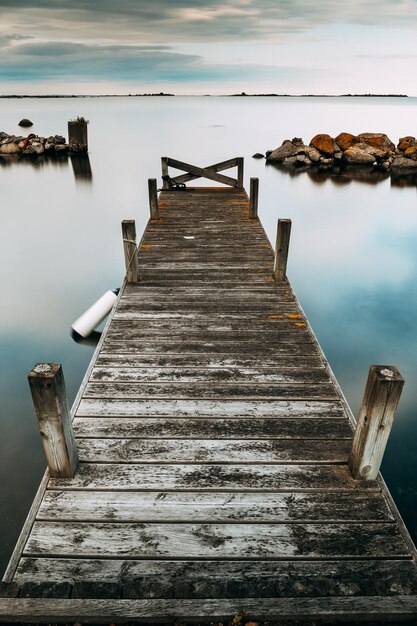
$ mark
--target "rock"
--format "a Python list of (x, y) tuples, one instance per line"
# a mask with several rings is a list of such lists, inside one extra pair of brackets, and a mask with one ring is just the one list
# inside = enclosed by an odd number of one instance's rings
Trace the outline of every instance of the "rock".
[(24, 128), (33, 126), (33, 122), (32, 122), (28, 119), (27, 118), (23, 118), (19, 123), (18, 125), (21, 127), (25, 127)]
[(391, 171), (396, 173), (403, 172), (417, 172), (417, 160), (410, 159), (403, 157), (396, 157), (393, 162), (391, 166)]
[(16, 154), (20, 152), (20, 148), (19, 148), (18, 144), (17, 144), (13, 142), (7, 142), (9, 143), (5, 143), (0, 146), (0, 154)]
[(64, 137), (59, 135), (55, 135), (54, 139), (56, 144), (61, 145), (65, 144), (65, 139)]
[(58, 143), (60, 144), (55, 144), (55, 151), (58, 152), (63, 152), (68, 151), (69, 147), (69, 145), (64, 143), (65, 144)]
[(282, 162), (286, 159), (290, 157), (295, 155), (298, 149), (293, 145), (291, 141), (285, 140), (280, 147), (271, 152), (267, 157), (267, 161), (275, 161)]
[(44, 153), (45, 151), (44, 146), (39, 142), (33, 142), (31, 145), (34, 151), (37, 155), (40, 155)]
[(347, 163), (353, 165), (371, 165), (375, 162), (375, 158), (373, 154), (357, 145), (356, 145), (346, 150), (343, 154), (343, 160)]
[(0, 142), (1, 142), (5, 139), (9, 137), (10, 136), (6, 133), (2, 131), (1, 133), (0, 131)]
[(264, 155), (260, 153), (256, 153), (252, 155), (252, 158), (259, 159), (264, 158)]
[(362, 133), (357, 136), (360, 142), (379, 149), (383, 151), (387, 152), (395, 150), (395, 146), (386, 134), (380, 133)]
[(337, 160), (341, 160), (343, 156), (343, 153), (341, 152), (335, 152), (333, 156), (333, 158)]
[(305, 152), (309, 159), (314, 163), (315, 163), (319, 162), (321, 157), (320, 152), (313, 147), (310, 147), (306, 146)]
[(321, 157), (320, 161), (320, 165), (327, 167), (331, 166), (333, 164), (333, 160), (334, 159), (330, 158)]
[(265, 157), (268, 158), (273, 151), (271, 150), (267, 150), (265, 154)]
[(415, 147), (410, 147), (405, 150), (404, 155), (407, 158), (414, 159), (412, 160), (417, 160), (417, 146), (413, 146)]
[(306, 159), (306, 155), (304, 154), (299, 153), (298, 155), (297, 153), (296, 160), (299, 162), (303, 163)]
[(46, 152), (50, 151), (54, 151), (55, 149), (55, 144), (47, 141), (44, 146), (44, 148)]
[(291, 143), (295, 146), (304, 146), (304, 142), (303, 142), (302, 138), (294, 137), (291, 141)]
[(342, 132), (335, 138), (335, 142), (339, 147), (342, 151), (344, 151), (350, 148), (355, 145), (359, 141), (356, 136), (346, 132)]
[(327, 134), (319, 134), (314, 136), (310, 142), (310, 146), (315, 148), (321, 153), (327, 156), (333, 156), (333, 155), (337, 148), (333, 139)]
[(405, 136), (407, 137), (400, 138), (397, 147), (398, 151), (405, 152), (408, 148), (417, 146), (417, 141), (415, 137), (411, 136)]
[(35, 150), (31, 144), (29, 144), (23, 152), (24, 155), (32, 155), (36, 154)]
[(292, 156), (287, 158), (281, 163), (287, 167), (294, 167), (297, 163), (297, 158), (296, 156)]

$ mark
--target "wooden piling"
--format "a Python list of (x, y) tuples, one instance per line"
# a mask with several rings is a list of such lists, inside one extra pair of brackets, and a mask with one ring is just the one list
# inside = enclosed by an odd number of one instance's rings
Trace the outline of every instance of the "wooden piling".
[(290, 219), (280, 219), (278, 222), (274, 264), (274, 274), (275, 282), (278, 283), (287, 281), (286, 273), (291, 229), (292, 223)]
[(373, 480), (377, 477), (404, 383), (404, 380), (394, 366), (375, 365), (370, 368), (354, 436), (351, 454), (348, 462), (353, 478), (365, 480)]
[(151, 219), (159, 219), (158, 204), (157, 179), (153, 178), (150, 178), (152, 179), (148, 179), (149, 204), (150, 211), (150, 215)]
[[(169, 170), (168, 161), (169, 161), (168, 157), (161, 157), (161, 161), (162, 177), (169, 175)], [(163, 189), (169, 189), (169, 182), (163, 179), (162, 188)]]
[(237, 160), (237, 166), (238, 170), (237, 179), (237, 188), (239, 189), (243, 189), (244, 179), (244, 159), (243, 157), (239, 157), (235, 160)]
[(68, 140), (69, 148), (70, 152), (79, 153), (84, 153), (88, 152), (88, 121), (83, 118), (77, 118), (76, 120), (72, 120), (68, 121)]
[(259, 178), (250, 178), (250, 192), (249, 215), (250, 218), (255, 219), (258, 217), (258, 204), (259, 182)]
[(36, 412), (38, 419), (40, 432), (50, 474), (53, 478), (72, 478), (78, 465), (78, 455), (72, 427), (62, 368), (61, 364), (54, 364), (38, 363), (31, 371), (28, 376), (29, 383)]
[(122, 220), (122, 229), (125, 261), (126, 273), (126, 278), (127, 282), (138, 282), (138, 260), (136, 240), (136, 235), (135, 220)]

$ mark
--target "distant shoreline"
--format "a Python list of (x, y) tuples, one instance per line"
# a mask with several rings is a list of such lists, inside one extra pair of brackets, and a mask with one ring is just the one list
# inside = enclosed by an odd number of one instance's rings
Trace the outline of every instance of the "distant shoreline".
[[(180, 97), (266, 97), (289, 98), (341, 98), (345, 97), (356, 98), (409, 98), (407, 94), (322, 94), (299, 94), (301, 95), (268, 93), (264, 94), (247, 94), (243, 92), (239, 94), (225, 94), (213, 95), (209, 94), (201, 95), (180, 95)], [(146, 94), (102, 94), (98, 95), (90, 94), (70, 95), (72, 94), (62, 95), (27, 95), (29, 94), (19, 95), (14, 94), (6, 95), (0, 95), (0, 99), (49, 99), (100, 98), (151, 97), (175, 97), (175, 94), (167, 93), (158, 93)]]

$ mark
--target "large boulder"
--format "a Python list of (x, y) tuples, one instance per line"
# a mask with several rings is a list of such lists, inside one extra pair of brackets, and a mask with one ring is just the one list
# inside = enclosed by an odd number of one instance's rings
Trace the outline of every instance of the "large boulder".
[(313, 137), (310, 142), (310, 146), (314, 148), (324, 155), (328, 157), (333, 155), (338, 150), (338, 146), (335, 144), (334, 140), (330, 135), (326, 134), (318, 134)]
[(32, 142), (32, 144), (31, 144), (34, 151), (37, 155), (40, 155), (44, 153), (45, 151), (44, 146), (39, 142)]
[(405, 136), (407, 137), (400, 138), (397, 147), (401, 152), (405, 152), (408, 149), (412, 147), (416, 147), (417, 145), (417, 141), (415, 137), (411, 136)]
[(373, 154), (371, 154), (369, 150), (364, 149), (365, 144), (360, 144), (351, 147), (344, 151), (343, 156), (343, 160), (350, 165), (371, 165), (375, 162), (375, 158)]
[(391, 171), (398, 174), (403, 173), (409, 173), (413, 172), (417, 173), (417, 160), (406, 158), (401, 156), (397, 156), (392, 163), (391, 167)]
[(357, 137), (360, 142), (379, 149), (386, 152), (395, 151), (395, 147), (394, 143), (390, 140), (386, 134), (380, 133), (360, 133)]
[(342, 132), (335, 138), (335, 142), (342, 151), (344, 151), (352, 147), (360, 141), (356, 136), (346, 132)]
[(267, 154), (267, 161), (271, 161), (282, 162), (286, 159), (295, 155), (298, 151), (298, 147), (294, 145), (290, 140), (285, 140), (281, 146), (271, 152), (271, 153)]
[(17, 143), (11, 142), (3, 144), (0, 147), (0, 154), (16, 154), (20, 152), (20, 149)]

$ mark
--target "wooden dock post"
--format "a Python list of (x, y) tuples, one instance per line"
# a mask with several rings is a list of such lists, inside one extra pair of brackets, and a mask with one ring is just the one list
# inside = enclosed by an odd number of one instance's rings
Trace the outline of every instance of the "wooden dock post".
[(82, 117), (78, 117), (77, 119), (68, 121), (68, 137), (69, 151), (75, 153), (88, 153), (88, 120)]
[(68, 478), (73, 478), (78, 462), (78, 455), (72, 427), (62, 368), (61, 364), (54, 364), (38, 363), (31, 371), (28, 376), (29, 383), (34, 404), (39, 423), (39, 427), (51, 477)]
[(237, 157), (237, 166), (238, 170), (237, 179), (237, 188), (242, 189), (243, 189), (244, 183), (244, 158), (242, 157)]
[[(168, 158), (169, 157), (161, 157), (161, 161), (162, 177), (169, 175)], [(169, 185), (168, 181), (163, 179), (162, 188), (163, 189), (169, 189)]]
[(373, 480), (377, 477), (404, 383), (404, 380), (398, 371), (394, 366), (375, 365), (370, 368), (353, 440), (352, 449), (348, 463), (354, 479)]
[(276, 245), (275, 250), (274, 268), (273, 272), (276, 283), (285, 282), (288, 280), (286, 274), (291, 228), (292, 223), (290, 219), (282, 219), (278, 220)]
[(138, 282), (138, 276), (139, 272), (138, 263), (138, 256), (137, 252), (136, 235), (135, 220), (122, 220), (122, 229), (125, 261), (126, 273), (126, 278), (127, 282)]
[(259, 182), (259, 178), (250, 178), (250, 193), (249, 214), (250, 219), (256, 219), (258, 216), (258, 204)]
[(149, 204), (150, 211), (150, 215), (151, 219), (159, 219), (158, 204), (157, 179), (153, 178), (150, 178), (152, 179), (148, 179)]

